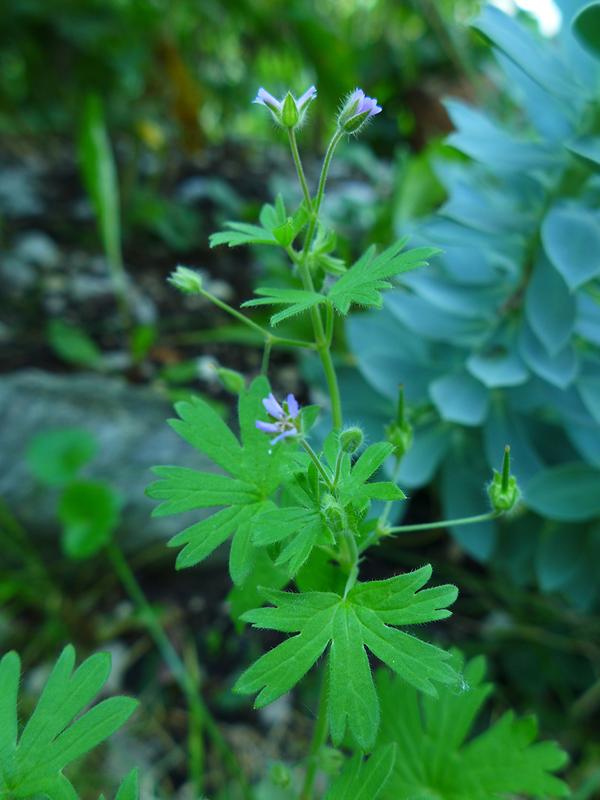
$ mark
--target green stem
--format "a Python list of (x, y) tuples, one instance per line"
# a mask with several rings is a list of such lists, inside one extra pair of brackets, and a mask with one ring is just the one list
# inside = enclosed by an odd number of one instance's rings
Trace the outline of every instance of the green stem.
[[(394, 501), (390, 501), (388, 500), (385, 505), (381, 515), (378, 521), (378, 526), (380, 529), (384, 527), (387, 522)], [(392, 476), (392, 482), (396, 485), (399, 474), (402, 460), (401, 457), (397, 457)]]
[(442, 520), (437, 522), (391, 527), (387, 529), (386, 533), (398, 533), (443, 528), (451, 526), (473, 524), (485, 521), (492, 520), (501, 516), (503, 512), (493, 511), (478, 515), (448, 520)]
[(266, 338), (268, 338), (272, 336), (270, 332), (224, 301), (204, 289), (199, 293), (215, 305), (247, 326), (259, 332)]
[(298, 177), (302, 190), (308, 213), (312, 212), (312, 202), (301, 160), (296, 139), (294, 128), (288, 128), (288, 136), (291, 150)]
[(311, 219), (304, 244), (303, 249), (303, 255), (306, 256), (310, 248), (324, 195), (325, 187), (333, 155), (338, 143), (344, 135), (343, 131), (337, 130), (330, 141), (325, 155), (319, 181), (316, 198)]
[(330, 477), (327, 473), (318, 456), (310, 445), (307, 440), (303, 438), (301, 442), (306, 451), (323, 479), (330, 490), (333, 491), (334, 487)]
[(281, 337), (272, 333), (236, 309), (209, 292), (203, 289), (200, 294), (228, 314), (259, 333), (264, 338), (265, 346), (274, 344), (283, 346), (298, 347), (304, 349), (316, 349), (316, 343), (285, 337)]
[(328, 721), (327, 717), (329, 686), (329, 675), (327, 669), (325, 669), (321, 687), (317, 717), (314, 728), (308, 756), (307, 767), (303, 784), (299, 800), (312, 800), (313, 796), (313, 790), (319, 763), (318, 755), (320, 751), (327, 742), (328, 734)]
[(198, 769), (203, 763), (203, 753), (202, 730), (206, 730), (230, 770), (239, 780), (244, 792), (244, 797), (250, 800), (252, 796), (246, 779), (236, 759), (207, 708), (204, 704), (196, 683), (192, 678), (164, 630), (154, 610), (148, 601), (127, 560), (119, 546), (113, 541), (107, 547), (107, 553), (116, 573), (140, 614), (142, 620), (185, 697), (189, 707), (190, 723), (188, 738), (190, 754), (190, 776), (197, 792), (202, 795), (203, 775)]
[(261, 375), (266, 375), (268, 371), (270, 357), (272, 346), (272, 340), (273, 339), (269, 338), (265, 340), (262, 359), (261, 364)]

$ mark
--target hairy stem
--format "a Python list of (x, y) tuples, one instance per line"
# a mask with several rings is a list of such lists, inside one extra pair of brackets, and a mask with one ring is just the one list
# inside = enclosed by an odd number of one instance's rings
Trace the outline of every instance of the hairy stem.
[(327, 742), (328, 734), (328, 725), (327, 714), (329, 687), (329, 675), (325, 668), (321, 687), (318, 710), (309, 751), (306, 772), (299, 800), (312, 800), (313, 796), (313, 789), (318, 768), (318, 756), (320, 751)]
[(293, 128), (288, 128), (288, 136), (293, 159), (306, 204), (307, 210), (310, 214), (312, 210), (312, 202), (301, 159), (294, 130)]
[(316, 468), (330, 490), (333, 491), (334, 487), (330, 477), (325, 469), (318, 456), (308, 442), (303, 438), (301, 441), (302, 445), (310, 457)]
[(473, 516), (440, 521), (431, 523), (427, 523), (399, 526), (387, 528), (387, 533), (398, 533), (441, 528), (452, 526), (473, 524), (485, 521), (492, 520), (501, 516), (503, 512), (499, 511), (491, 511), (483, 514)]
[[(343, 421), (340, 392), (336, 374), (330, 350), (331, 343), (324, 327), (319, 307), (313, 307), (310, 311), (316, 346), (324, 371), (330, 397), (333, 427), (337, 429), (341, 428)], [(328, 173), (335, 148), (343, 135), (340, 131), (336, 131), (329, 144), (326, 152), (320, 176), (316, 199), (312, 207), (311, 214), (302, 252), (297, 262), (299, 273), (304, 289), (311, 292), (315, 291), (309, 264), (310, 249), (318, 220), (318, 216), (323, 198)]]

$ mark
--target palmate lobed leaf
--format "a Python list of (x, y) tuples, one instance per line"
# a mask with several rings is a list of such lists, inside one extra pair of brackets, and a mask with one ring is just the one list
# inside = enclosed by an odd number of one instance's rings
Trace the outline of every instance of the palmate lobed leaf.
[(324, 800), (377, 800), (390, 780), (396, 757), (397, 751), (395, 744), (391, 744), (380, 748), (366, 761), (357, 753), (348, 763), (341, 774), (327, 792)]
[[(413, 688), (383, 670), (378, 673), (376, 683), (382, 702), (382, 723), (374, 755), (395, 742), (397, 754), (392, 772), (380, 800), (414, 800), (418, 798), (434, 797), (440, 800), (496, 800), (514, 795), (539, 798), (568, 796), (569, 791), (566, 785), (551, 773), (561, 768), (567, 760), (566, 754), (553, 742), (534, 743), (537, 732), (535, 723), (530, 717), (517, 721), (511, 712), (505, 714), (476, 737), (469, 739), (469, 734), (493, 686), (483, 683), (486, 661), (481, 657), (474, 659), (463, 667), (462, 657), (455, 653), (453, 660), (455, 668), (463, 674), (464, 688), (460, 692), (454, 687), (441, 687), (438, 698), (419, 696)], [(395, 711), (402, 708), (401, 716)]]
[(254, 307), (266, 305), (281, 305), (286, 307), (282, 310), (272, 315), (270, 319), (270, 325), (275, 326), (286, 319), (300, 314), (325, 301), (325, 297), (317, 292), (298, 289), (288, 289), (273, 287), (262, 287), (255, 289), (255, 293), (263, 296), (244, 302), (241, 307)]
[(381, 308), (382, 304), (381, 291), (391, 288), (390, 279), (397, 275), (426, 265), (429, 258), (439, 252), (436, 248), (421, 247), (402, 252), (407, 242), (406, 237), (375, 256), (375, 247), (371, 246), (364, 254), (328, 291), (327, 298), (339, 313), (346, 315), (352, 304)]
[(215, 514), (188, 527), (173, 538), (168, 544), (174, 547), (183, 546), (176, 563), (178, 569), (192, 566), (205, 558), (233, 534), (230, 556), (230, 572), (234, 583), (241, 584), (250, 574), (258, 551), (252, 540), (252, 520), (269, 508), (268, 499), (294, 466), (294, 455), (286, 445), (271, 446), (268, 436), (256, 428), (256, 420), (268, 418), (262, 403), (271, 390), (265, 377), (259, 377), (240, 395), (238, 410), (241, 442), (213, 409), (199, 397), (175, 406), (180, 418), (169, 422), (179, 435), (229, 474), (225, 475), (171, 466), (156, 467), (154, 471), (160, 479), (148, 487), (147, 494), (160, 502), (153, 514), (159, 516), (206, 508), (220, 508)]
[(110, 698), (83, 712), (106, 682), (110, 671), (110, 655), (97, 654), (87, 659), (74, 671), (75, 650), (70, 645), (63, 650), (51, 673), (34, 710), (19, 739), (17, 709), (20, 661), (16, 653), (8, 653), (0, 662), (0, 797), (25, 798), (42, 793), (51, 800), (77, 800), (77, 793), (62, 771), (68, 764), (88, 752), (110, 736), (131, 716), (137, 705), (135, 700), (125, 697)]
[(418, 592), (431, 576), (431, 566), (384, 581), (357, 584), (345, 597), (332, 592), (308, 592), (299, 594), (265, 590), (264, 595), (274, 606), (249, 611), (241, 618), (257, 627), (296, 634), (262, 657), (241, 675), (235, 687), (236, 691), (245, 694), (259, 692), (255, 704), (261, 708), (291, 689), (313, 665), (329, 645), (329, 724), (333, 742), (339, 745), (348, 729), (360, 747), (368, 751), (373, 746), (379, 725), (379, 704), (370, 669), (366, 648), (416, 688), (428, 694), (437, 695), (436, 683), (455, 683), (458, 675), (448, 662), (449, 654), (409, 634), (387, 626), (440, 619), (450, 614), (446, 607), (457, 599), (456, 587), (448, 585)]

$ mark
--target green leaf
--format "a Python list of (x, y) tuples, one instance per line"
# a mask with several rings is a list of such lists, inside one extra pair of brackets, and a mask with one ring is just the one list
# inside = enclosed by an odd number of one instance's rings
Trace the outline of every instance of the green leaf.
[(110, 264), (122, 264), (119, 191), (115, 164), (105, 122), (103, 108), (100, 98), (94, 95), (89, 95), (85, 98), (83, 117), (79, 141), (79, 157), (85, 185), (92, 201), (99, 224), (103, 246)]
[(275, 606), (249, 611), (242, 618), (258, 627), (297, 634), (263, 656), (239, 677), (235, 690), (241, 693), (258, 693), (256, 707), (264, 706), (291, 689), (311, 667), (330, 644), (329, 659), (330, 692), (329, 721), (334, 743), (340, 744), (348, 727), (359, 747), (368, 751), (373, 745), (378, 730), (379, 706), (365, 647), (412, 685), (432, 695), (437, 694), (434, 682), (453, 683), (457, 675), (447, 661), (449, 655), (436, 647), (388, 626), (440, 619), (450, 614), (444, 606), (454, 601), (457, 591), (455, 587), (445, 586), (418, 593), (431, 574), (431, 567), (424, 567), (416, 572), (400, 575), (387, 581), (356, 584), (346, 597), (330, 592), (309, 592), (297, 594), (266, 590), (263, 595)]
[(153, 510), (153, 516), (164, 516), (207, 507), (251, 504), (257, 501), (255, 488), (252, 484), (230, 478), (226, 476), (212, 473), (204, 473), (189, 468), (165, 466), (153, 468), (153, 472), (162, 479), (148, 487), (148, 494), (151, 498), (163, 501)]
[(293, 464), (293, 452), (285, 446), (271, 446), (268, 436), (256, 428), (256, 421), (267, 417), (262, 401), (270, 392), (268, 381), (261, 376), (239, 395), (239, 415), (241, 443), (217, 414), (205, 401), (195, 398), (190, 402), (180, 403), (175, 407), (181, 418), (170, 422), (177, 433), (228, 473), (224, 475), (171, 466), (156, 467), (154, 471), (160, 479), (147, 488), (147, 495), (161, 501), (153, 515), (163, 516), (203, 508), (224, 507), (209, 517), (186, 528), (169, 542), (169, 546), (184, 547), (177, 559), (177, 569), (189, 567), (204, 559), (233, 534), (233, 542), (230, 554), (230, 570), (235, 583), (243, 583), (252, 568), (256, 554), (252, 538), (251, 526), (253, 518), (267, 509), (265, 502), (275, 491)]
[(37, 479), (49, 485), (62, 485), (75, 478), (81, 468), (87, 463), (93, 459), (97, 451), (97, 442), (94, 436), (85, 429), (73, 428), (66, 428), (44, 431), (36, 435), (31, 441), (27, 449), (26, 456), (28, 467)]
[(352, 758), (326, 794), (325, 800), (377, 800), (390, 780), (396, 757), (397, 749), (395, 743), (380, 748), (369, 758), (365, 760), (358, 753)]
[(81, 480), (72, 482), (65, 490), (59, 502), (58, 517), (63, 526), (62, 543), (64, 551), (70, 558), (81, 559), (90, 557), (108, 544), (119, 523), (121, 502), (118, 494), (107, 484), (100, 481)]
[(576, 14), (571, 23), (573, 31), (579, 40), (596, 58), (600, 58), (600, 2), (592, 2), (587, 5)]
[(569, 463), (542, 470), (533, 477), (527, 486), (524, 499), (527, 506), (541, 515), (560, 521), (584, 521), (600, 514), (600, 471), (582, 463)]
[(256, 225), (238, 222), (226, 222), (225, 225), (231, 230), (214, 233), (209, 238), (210, 248), (225, 244), (231, 247), (250, 244), (257, 245), (263, 245), (280, 246), (278, 241), (271, 231)]
[(175, 409), (180, 418), (169, 420), (169, 424), (182, 438), (225, 470), (234, 475), (243, 454), (239, 443), (229, 427), (211, 405), (196, 396), (190, 400), (177, 403)]
[(133, 769), (123, 781), (117, 793), (115, 800), (138, 800), (139, 796), (139, 774), (137, 769)]
[(276, 559), (275, 564), (281, 566), (287, 564), (291, 574), (295, 575), (306, 560), (318, 540), (323, 534), (323, 525), (318, 508), (307, 508), (299, 506), (275, 508), (255, 517), (253, 524), (253, 540), (259, 547), (289, 540)]
[(9, 653), (0, 662), (0, 795), (23, 800), (42, 793), (53, 800), (76, 800), (77, 795), (71, 783), (61, 772), (66, 766), (104, 741), (126, 722), (135, 709), (137, 702), (127, 697), (116, 697), (105, 700), (86, 710), (107, 680), (110, 670), (110, 656), (104, 653), (91, 656), (74, 671), (75, 651), (70, 645), (63, 650), (50, 675), (35, 708), (17, 742), (17, 691), (20, 668), (19, 657), (14, 653)]
[(59, 357), (68, 363), (95, 369), (101, 365), (102, 359), (102, 352), (95, 343), (82, 328), (65, 322), (62, 320), (56, 319), (49, 322), (47, 332), (49, 344)]
[[(549, 742), (535, 743), (536, 725), (531, 719), (517, 720), (510, 711), (473, 739), (468, 736), (492, 687), (484, 683), (485, 663), (481, 657), (468, 662), (463, 671), (463, 691), (449, 686), (441, 687), (437, 698), (418, 696), (412, 687), (383, 671), (377, 674), (377, 687), (382, 703), (382, 717), (381, 730), (373, 757), (394, 742), (398, 749), (391, 776), (382, 795), (382, 800), (410, 800), (432, 798), (443, 800), (499, 800), (509, 795), (542, 798), (568, 796), (569, 790), (563, 782), (551, 774), (565, 764), (566, 755), (556, 744)], [(452, 666), (461, 671), (462, 659), (456, 654)]]
[(283, 310), (273, 315), (270, 320), (271, 325), (275, 326), (284, 320), (304, 312), (325, 301), (325, 297), (317, 292), (297, 289), (269, 288), (265, 287), (255, 289), (255, 293), (263, 296), (259, 298), (243, 302), (242, 307), (254, 307), (266, 305), (282, 305), (287, 307)]
[(342, 315), (347, 314), (352, 304), (381, 308), (382, 304), (381, 292), (392, 287), (389, 279), (397, 275), (426, 265), (429, 258), (439, 252), (433, 248), (416, 248), (403, 253), (407, 239), (403, 239), (376, 256), (374, 246), (370, 247), (364, 254), (330, 289), (327, 298)]
[(368, 499), (389, 500), (401, 500), (407, 498), (401, 489), (391, 482), (376, 482), (366, 483), (369, 479), (382, 465), (392, 453), (395, 447), (389, 442), (380, 442), (369, 446), (361, 455), (351, 469), (350, 473), (343, 477), (340, 486), (340, 498), (343, 503), (351, 503), (357, 507), (364, 501)]

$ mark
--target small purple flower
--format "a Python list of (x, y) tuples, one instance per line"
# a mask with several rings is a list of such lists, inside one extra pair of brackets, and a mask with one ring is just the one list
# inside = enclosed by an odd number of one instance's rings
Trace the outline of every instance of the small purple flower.
[(301, 124), (304, 118), (307, 109), (312, 100), (316, 97), (317, 91), (315, 86), (311, 86), (298, 100), (289, 91), (281, 101), (277, 99), (262, 87), (258, 91), (257, 95), (253, 102), (265, 106), (272, 114), (276, 122), (284, 127), (293, 128)]
[(264, 432), (279, 434), (271, 440), (271, 444), (275, 444), (283, 439), (297, 435), (299, 431), (299, 422), (298, 418), (300, 409), (299, 405), (293, 394), (289, 393), (282, 406), (278, 401), (271, 392), (262, 402), (268, 414), (277, 421), (273, 422), (256, 421), (256, 428)]
[(374, 98), (367, 97), (361, 89), (357, 88), (349, 95), (342, 108), (338, 117), (338, 126), (348, 133), (355, 133), (372, 117), (378, 114), (382, 111), (382, 107), (377, 104), (377, 100)]

